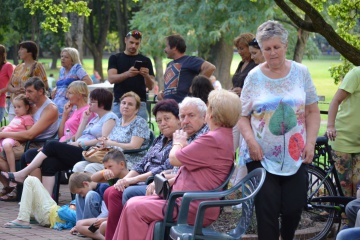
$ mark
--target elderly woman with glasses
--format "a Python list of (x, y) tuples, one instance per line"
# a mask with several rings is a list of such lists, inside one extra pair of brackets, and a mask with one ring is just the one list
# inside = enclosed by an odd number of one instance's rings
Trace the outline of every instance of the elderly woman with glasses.
[(145, 195), (147, 186), (142, 182), (145, 182), (147, 178), (163, 171), (172, 168), (169, 162), (169, 153), (172, 147), (173, 141), (173, 133), (180, 128), (179, 111), (179, 107), (176, 101), (172, 99), (159, 101), (154, 107), (153, 112), (158, 126), (161, 133), (154, 141), (150, 149), (141, 161), (137, 163), (125, 177), (118, 180), (114, 186), (107, 189), (104, 195), (104, 200), (109, 211), (108, 219), (106, 229), (106, 234), (105, 239), (112, 239), (121, 213), (127, 199), (123, 198), (130, 198), (134, 196), (140, 196)]
[[(232, 128), (238, 121), (241, 109), (240, 98), (235, 94), (225, 90), (220, 90), (209, 93), (208, 106), (205, 119), (210, 129), (210, 131), (188, 144), (187, 141), (187, 133), (182, 130), (177, 130), (173, 135), (173, 139), (172, 148), (169, 154), (169, 159), (171, 164), (180, 168), (174, 181), (171, 181), (172, 191), (207, 191), (215, 188), (221, 185), (228, 176), (233, 163)], [(156, 196), (132, 197), (126, 204), (121, 215), (115, 234), (112, 239), (120, 239), (124, 240), (137, 239), (153, 239), (154, 224), (158, 221), (163, 220), (164, 216), (162, 211), (167, 201)], [(220, 208), (214, 208), (206, 212), (204, 218), (204, 224), (209, 225), (218, 218)], [(194, 224), (197, 208), (200, 201), (193, 201), (190, 206), (188, 222)], [(176, 216), (178, 210), (174, 210), (174, 216)], [(181, 199), (177, 202), (181, 205)]]
[(255, 199), (255, 207), (257, 219), (258, 233), (259, 240), (278, 240), (280, 235), (283, 240), (289, 240), (294, 238), (295, 231), (300, 220), (302, 210), (306, 203), (307, 191), (307, 164), (311, 163), (314, 155), (314, 148), (320, 124), (320, 113), (317, 103), (318, 99), (316, 91), (308, 70), (304, 65), (286, 59), (286, 54), (288, 43), (288, 33), (281, 23), (274, 21), (267, 21), (258, 27), (256, 37), (266, 62), (262, 63), (248, 74), (241, 96), (241, 100), (243, 105), (242, 116), (238, 124), (244, 140), (240, 152), (240, 162), (245, 163), (249, 172), (257, 168), (264, 168), (267, 172), (265, 182)]

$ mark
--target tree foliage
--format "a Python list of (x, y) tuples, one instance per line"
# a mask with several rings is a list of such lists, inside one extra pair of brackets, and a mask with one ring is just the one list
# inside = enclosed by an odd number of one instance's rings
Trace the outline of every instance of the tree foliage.
[[(257, 26), (266, 19), (272, 16), (272, 9), (273, 1), (268, 0), (264, 0), (258, 3), (247, 1), (219, 0), (191, 0), (187, 1), (169, 0), (155, 0), (149, 1), (141, 0), (141, 10), (135, 14), (131, 22), (131, 27), (140, 29), (144, 34), (142, 50), (153, 56), (163, 56), (163, 49), (165, 45), (164, 37), (176, 33), (182, 35), (186, 40), (188, 48), (186, 53), (191, 55), (194, 51), (200, 56), (206, 59), (211, 60), (215, 54), (220, 62), (227, 61), (228, 63), (223, 67), (218, 76), (226, 87), (229, 87), (230, 75), (230, 65), (232, 57), (233, 39), (241, 33), (248, 32), (254, 32)], [(230, 54), (220, 57), (219, 51), (222, 51), (223, 47), (230, 50)], [(220, 41), (222, 46), (217, 45)]]
[(66, 32), (68, 31), (71, 25), (67, 17), (62, 15), (64, 13), (70, 13), (75, 12), (80, 15), (89, 16), (91, 11), (87, 6), (87, 2), (85, 1), (62, 0), (58, 1), (54, 0), (22, 0), (25, 8), (30, 8), (30, 14), (33, 15), (39, 10), (44, 13), (45, 19), (41, 24), (42, 28), (49, 31), (58, 32), (58, 26), (61, 25), (63, 31)]
[[(360, 0), (342, 0), (338, 1), (316, 0), (309, 1), (303, 0), (291, 0), (287, 1), (283, 0), (275, 0), (276, 3), (293, 22), (299, 27), (307, 31), (320, 33), (343, 57), (344, 62), (341, 65), (330, 68), (330, 72), (336, 83), (338, 83), (353, 65), (360, 66), (360, 61), (359, 55), (360, 53), (360, 45), (358, 24), (360, 16)], [(299, 9), (308, 15), (311, 21), (304, 21), (293, 9)], [(331, 19), (326, 19), (327, 15)]]

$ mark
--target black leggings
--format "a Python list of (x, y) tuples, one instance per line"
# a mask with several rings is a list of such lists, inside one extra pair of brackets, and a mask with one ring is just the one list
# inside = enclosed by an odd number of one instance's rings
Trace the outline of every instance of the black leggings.
[[(41, 152), (43, 152), (47, 157), (43, 162), (41, 166), (41, 171), (43, 176), (53, 176), (59, 171), (65, 170), (72, 169), (75, 164), (83, 159), (82, 154), (83, 149), (82, 148), (55, 141), (48, 141), (44, 146)], [(22, 155), (21, 160), (22, 167), (24, 167), (32, 161), (38, 153), (38, 149), (30, 149)]]
[[(307, 171), (308, 167), (304, 164), (302, 164), (298, 171), (294, 175), (288, 176), (282, 176), (276, 175), (266, 172), (266, 178), (264, 184), (255, 198), (255, 208), (257, 220), (258, 234), (258, 240), (278, 240), (280, 233), (283, 240), (292, 240), (301, 217), (302, 211), (306, 203), (307, 193), (307, 184), (308, 175)], [(263, 168), (259, 161), (254, 161), (247, 164), (248, 171), (250, 172), (257, 168)], [(280, 217), (281, 229), (279, 225), (279, 219)]]

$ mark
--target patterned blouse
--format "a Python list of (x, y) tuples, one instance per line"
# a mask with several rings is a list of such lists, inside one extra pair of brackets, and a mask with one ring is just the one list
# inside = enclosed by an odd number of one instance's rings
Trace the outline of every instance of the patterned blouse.
[(61, 67), (59, 75), (59, 79), (56, 84), (56, 93), (55, 97), (53, 101), (57, 105), (59, 113), (59, 119), (62, 119), (62, 117), (64, 106), (67, 102), (68, 100), (66, 97), (66, 92), (69, 85), (74, 81), (83, 79), (84, 77), (88, 75), (85, 71), (80, 64), (75, 64), (65, 76), (65, 68)]
[[(116, 141), (120, 143), (130, 143), (133, 136), (135, 136), (145, 139), (140, 149), (141, 148), (149, 144), (150, 131), (146, 120), (139, 116), (137, 116), (129, 125), (125, 126), (121, 126), (121, 117), (119, 120), (120, 124), (117, 124), (113, 129), (109, 136), (112, 141)], [(135, 165), (137, 163), (145, 156), (146, 152), (147, 151), (143, 151), (143, 152), (131, 154), (125, 154), (128, 169), (132, 169)]]
[(170, 151), (172, 148), (172, 140), (167, 139), (164, 135), (161, 134), (161, 135), (157, 137), (154, 141), (152, 146), (148, 151), (143, 159), (139, 162), (131, 169), (141, 174), (151, 171), (153, 175), (154, 175), (163, 171), (163, 170), (172, 169), (172, 166), (169, 161), (169, 155)]
[[(295, 174), (303, 162), (301, 155), (305, 145), (306, 141), (305, 107), (318, 101), (316, 90), (308, 70), (304, 65), (292, 61), (291, 69), (287, 76), (277, 79), (272, 79), (263, 74), (259, 67), (254, 68), (249, 74), (245, 82), (241, 97), (242, 106), (242, 116), (250, 116), (251, 126), (256, 140), (261, 147), (264, 153), (264, 159), (260, 162), (264, 168), (271, 173), (276, 175), (287, 176)], [(239, 157), (240, 163), (244, 164), (251, 161), (250, 154), (245, 141), (242, 141), (242, 144)]]
[[(31, 76), (40, 78), (44, 83), (47, 82), (47, 78), (45, 70), (42, 64), (37, 62), (33, 63), (37, 65), (33, 65), (29, 67), (25, 67), (25, 63), (20, 63), (22, 64), (17, 65), (10, 80), (10, 84), (15, 88), (24, 87), (26, 82)], [(15, 93), (11, 93), (11, 97), (12, 99), (16, 96)]]

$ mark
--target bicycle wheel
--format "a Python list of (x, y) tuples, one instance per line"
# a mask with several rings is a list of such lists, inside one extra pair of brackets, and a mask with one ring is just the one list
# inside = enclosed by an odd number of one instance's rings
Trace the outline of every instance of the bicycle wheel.
[(325, 239), (331, 230), (332, 227), (335, 220), (336, 211), (333, 207), (335, 204), (331, 202), (320, 201), (319, 198), (326, 196), (337, 196), (336, 191), (333, 183), (329, 178), (325, 179), (325, 172), (319, 168), (309, 164), (308, 173), (308, 179), (309, 183), (307, 196), (308, 198), (307, 205), (303, 211), (299, 225), (297, 229), (295, 239), (305, 239), (318, 240)]

